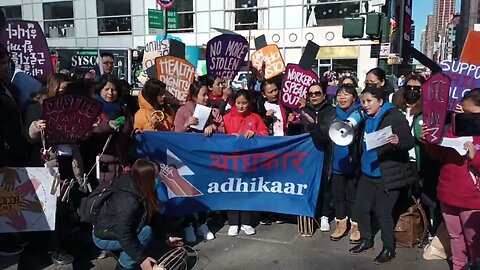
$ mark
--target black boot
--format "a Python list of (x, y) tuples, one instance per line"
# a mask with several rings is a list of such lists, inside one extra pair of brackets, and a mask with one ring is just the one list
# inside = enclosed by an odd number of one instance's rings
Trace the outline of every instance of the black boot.
[(373, 248), (374, 244), (373, 240), (371, 240), (361, 239), (359, 244), (358, 244), (349, 250), (349, 253), (353, 255), (359, 254), (367, 251)]
[(374, 263), (377, 264), (381, 264), (386, 263), (392, 260), (395, 256), (395, 251), (389, 248), (383, 248), (379, 255), (374, 259)]

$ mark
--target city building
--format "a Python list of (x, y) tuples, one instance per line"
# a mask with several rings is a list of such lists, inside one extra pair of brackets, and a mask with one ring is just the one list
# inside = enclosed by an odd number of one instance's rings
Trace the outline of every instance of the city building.
[[(350, 0), (187, 0), (175, 0), (171, 10), (178, 12), (178, 29), (170, 29), (168, 34), (180, 39), (188, 46), (202, 47), (213, 37), (220, 33), (212, 28), (232, 30), (251, 41), (251, 49), (254, 50), (254, 38), (264, 34), (268, 43), (278, 45), (286, 63), (298, 63), (308, 39), (313, 41), (321, 46), (314, 69), (320, 74), (330, 69), (354, 72), (362, 76), (371, 68), (377, 66), (378, 59), (371, 57), (371, 40), (352, 41), (342, 38), (342, 29), (343, 19), (350, 16), (354, 13), (365, 12), (367, 0), (354, 1)], [(0, 0), (0, 5), (9, 18), (19, 18), (37, 21), (41, 24), (47, 37), (50, 48), (57, 50), (114, 50), (124, 59), (129, 56), (122, 52), (128, 49), (136, 49), (157, 38), (156, 34), (150, 35), (148, 13), (150, 9), (160, 9), (155, 0), (34, 0), (30, 1), (16, 0)], [(382, 7), (370, 5), (369, 10), (378, 10)]]
[(455, 1), (457, 0), (435, 0), (434, 7), (434, 12), (436, 32), (441, 36), (445, 36), (445, 31), (447, 26), (453, 17), (455, 13)]
[(437, 40), (436, 28), (435, 19), (433, 15), (428, 15), (427, 20), (426, 30), (425, 47), (426, 56), (427, 56), (432, 59), (434, 54)]
[(457, 39), (458, 28), (460, 27), (460, 14), (455, 14), (447, 24), (444, 37), (442, 37), (442, 43), (441, 41), (442, 46), (440, 48), (440, 60), (448, 60), (457, 59), (459, 56), (458, 48)]
[(424, 54), (426, 55), (427, 53), (427, 48), (426, 44), (427, 38), (427, 34), (426, 29), (423, 29), (421, 33), (420, 47), (420, 51)]

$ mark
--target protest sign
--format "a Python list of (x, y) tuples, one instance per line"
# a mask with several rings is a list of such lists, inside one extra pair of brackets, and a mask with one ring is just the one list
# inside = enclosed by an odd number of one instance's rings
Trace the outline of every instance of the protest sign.
[(163, 56), (155, 59), (156, 65), (157, 76), (158, 80), (164, 82), (167, 86), (167, 91), (180, 101), (186, 101), (189, 91), (190, 85), (194, 82), (195, 76), (195, 67), (190, 63), (186, 60), (172, 56)]
[(169, 55), (170, 43), (168, 39), (164, 39), (166, 40), (154, 41), (150, 42), (145, 45), (145, 49), (143, 57), (142, 66), (143, 64), (143, 70), (146, 70), (151, 67), (155, 65), (155, 59), (158, 57), (165, 56)]
[(230, 34), (223, 34), (208, 41), (206, 51), (207, 70), (208, 74), (219, 76), (227, 80), (232, 80), (236, 75), (242, 66), (249, 49), (249, 44), (243, 36)]
[[(57, 196), (51, 194), (51, 190), (54, 177), (50, 172), (48, 168), (40, 167), (36, 168), (5, 168), (0, 175), (0, 215), (0, 233), (10, 233), (34, 231), (51, 231), (55, 230), (55, 219)], [(54, 175), (56, 170), (52, 169)]]
[(26, 103), (32, 100), (32, 94), (41, 90), (42, 84), (37, 80), (30, 75), (18, 69), (16, 69), (12, 79), (12, 83), (19, 91), (19, 95), (18, 99), (19, 105), (23, 107)]
[(259, 74), (264, 73), (264, 78), (269, 79), (278, 75), (285, 71), (285, 67), (283, 59), (281, 54), (277, 45), (272, 44), (262, 48), (254, 52), (251, 57), (252, 65), (256, 70)]
[(480, 65), (480, 58), (478, 54), (478, 46), (480, 42), (480, 32), (476, 31), (469, 31), (465, 40), (461, 55), (459, 60), (462, 62), (471, 64), (476, 65)]
[(0, 44), (6, 48), (15, 64), (17, 68), (37, 78), (42, 81), (46, 81), (46, 79), (53, 71), (52, 62), (50, 57), (50, 53), (45, 36), (39, 24), (35, 21), (9, 20), (1, 31), (0, 34)]
[(309, 216), (314, 216), (320, 187), (324, 153), (316, 149), (309, 135), (277, 137), (257, 136), (249, 140), (230, 135), (216, 134), (212, 137), (206, 138), (203, 134), (185, 133), (145, 132), (137, 136), (138, 150), (140, 155), (145, 156), (159, 164), (161, 170), (160, 176), (164, 184), (157, 189), (157, 193), (168, 214), (181, 216), (190, 213), (212, 210), (260, 211)]
[(428, 134), (426, 138), (427, 142), (438, 144), (441, 140), (442, 133), (446, 118), (450, 86), (450, 79), (442, 73), (438, 73), (429, 78), (429, 80), (422, 85), (422, 94), (423, 110), (422, 114), (423, 124), (427, 126)]
[(474, 88), (480, 87), (480, 66), (470, 64), (458, 61), (444, 60), (440, 64), (444, 74), (450, 78), (451, 82), (451, 86), (449, 92), (448, 111), (454, 111), (456, 106), (460, 103), (461, 99), (465, 94), (467, 92)]
[(47, 126), (45, 133), (46, 137), (46, 141), (47, 145), (76, 143), (83, 138), (88, 131), (92, 128), (93, 124), (97, 122), (99, 116), (102, 111), (102, 106), (100, 102), (91, 98), (80, 96), (65, 95), (63, 96), (46, 99), (43, 103), (43, 114), (42, 119), (46, 120)]

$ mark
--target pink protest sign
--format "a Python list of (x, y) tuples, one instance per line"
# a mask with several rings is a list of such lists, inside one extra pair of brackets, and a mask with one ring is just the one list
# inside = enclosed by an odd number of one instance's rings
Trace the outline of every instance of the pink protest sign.
[(300, 99), (303, 98), (305, 99), (309, 86), (318, 81), (318, 77), (312, 70), (308, 70), (302, 69), (299, 65), (295, 64), (288, 64), (287, 66), (282, 85), (281, 102), (284, 106), (294, 109), (298, 109), (300, 106)]
[(428, 134), (426, 140), (431, 143), (437, 144), (441, 142), (442, 131), (445, 123), (449, 98), (450, 82), (449, 77), (442, 73), (438, 73), (430, 77), (428, 81), (422, 85), (423, 117), (423, 123), (427, 126)]

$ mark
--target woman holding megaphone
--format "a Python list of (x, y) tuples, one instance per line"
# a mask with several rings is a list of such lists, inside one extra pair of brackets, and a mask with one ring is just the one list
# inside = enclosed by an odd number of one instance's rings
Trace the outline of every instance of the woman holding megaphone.
[[(354, 213), (359, 226), (361, 237), (360, 243), (349, 250), (350, 254), (360, 254), (374, 247), (374, 234), (372, 230), (372, 210), (381, 231), (383, 244), (383, 248), (379, 255), (374, 259), (374, 263), (379, 264), (391, 261), (395, 256), (394, 222), (392, 212), (402, 189), (416, 180), (415, 168), (411, 165), (408, 151), (414, 146), (414, 139), (411, 133), (408, 123), (403, 114), (387, 101), (382, 89), (371, 87), (366, 87), (361, 96), (361, 102), (366, 115), (361, 148), (362, 153), (360, 162), (361, 174), (357, 189)], [(386, 143), (382, 145), (368, 146), (365, 137), (374, 136), (377, 140), (381, 135), (375, 136), (374, 132), (378, 131), (391, 126), (391, 134), (385, 139)]]

